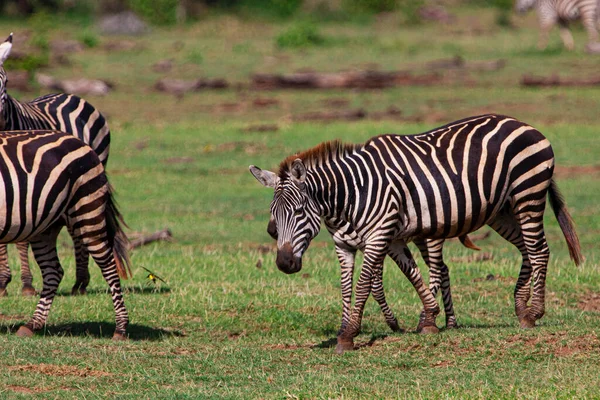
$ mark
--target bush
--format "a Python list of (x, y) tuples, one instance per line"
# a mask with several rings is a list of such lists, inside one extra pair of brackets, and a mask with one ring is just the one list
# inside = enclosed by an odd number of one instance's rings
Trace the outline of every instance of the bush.
[(396, 10), (397, 6), (397, 0), (343, 0), (343, 8), (351, 12), (368, 13), (377, 14), (375, 13), (387, 12)]
[(421, 23), (422, 21), (419, 11), (424, 5), (424, 0), (398, 0), (398, 8), (403, 18), (403, 22), (406, 24), (410, 24), (412, 25)]
[(153, 24), (160, 25), (174, 25), (177, 21), (177, 12), (179, 4), (179, 0), (127, 0), (131, 10), (135, 12)]
[(91, 48), (95, 47), (99, 44), (99, 40), (97, 36), (97, 35), (90, 31), (84, 31), (78, 36), (78, 40), (86, 46), (86, 47)]
[(295, 48), (315, 46), (323, 45), (325, 42), (325, 38), (318, 31), (317, 27), (312, 23), (304, 21), (302, 22), (296, 23), (276, 37), (276, 45), (281, 48)]

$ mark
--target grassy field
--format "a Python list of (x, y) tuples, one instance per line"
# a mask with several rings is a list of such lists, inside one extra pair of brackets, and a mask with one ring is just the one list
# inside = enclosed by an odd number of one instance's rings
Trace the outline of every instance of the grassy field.
[[(111, 341), (114, 323), (111, 299), (95, 265), (87, 297), (69, 296), (74, 279), (74, 261), (69, 236), (60, 236), (60, 254), (66, 273), (45, 330), (30, 339), (17, 338), (13, 332), (30, 318), (38, 299), (18, 297), (20, 274), (15, 267), (8, 297), (0, 299), (0, 397), (5, 398), (141, 398), (600, 398), (600, 251), (595, 247), (600, 224), (600, 177), (597, 166), (600, 97), (598, 88), (524, 89), (518, 84), (523, 73), (585, 78), (597, 71), (600, 58), (584, 54), (585, 32), (575, 29), (576, 52), (563, 51), (555, 31), (548, 50), (539, 52), (534, 15), (515, 19), (516, 29), (497, 28), (492, 10), (456, 8), (457, 21), (447, 25), (428, 24), (410, 28), (400, 27), (393, 13), (364, 24), (326, 23), (318, 27), (329, 40), (328, 45), (295, 50), (276, 49), (275, 37), (290, 27), (288, 23), (252, 22), (225, 15), (175, 29), (158, 29), (140, 38), (99, 37), (99, 46), (69, 56), (70, 65), (57, 65), (46, 72), (58, 77), (97, 77), (112, 81), (116, 87), (108, 96), (87, 98), (108, 116), (113, 134), (108, 170), (121, 209), (133, 233), (171, 228), (175, 240), (148, 245), (132, 252), (134, 279), (124, 282), (126, 304), (130, 313), (130, 340), (120, 344)], [(483, 253), (475, 253), (449, 241), (446, 250), (460, 329), (426, 337), (414, 333), (421, 305), (411, 285), (390, 262), (385, 270), (386, 297), (407, 333), (390, 333), (375, 302), (368, 300), (358, 350), (338, 357), (333, 350), (341, 316), (339, 271), (331, 240), (324, 231), (310, 246), (301, 273), (286, 277), (274, 265), (274, 244), (266, 232), (272, 193), (259, 185), (246, 169), (250, 163), (273, 170), (286, 155), (335, 138), (358, 143), (383, 132), (416, 133), (444, 123), (485, 112), (508, 114), (535, 125), (550, 139), (556, 153), (558, 182), (576, 222), (587, 261), (578, 269), (570, 262), (565, 242), (552, 213), (547, 213), (547, 234), (552, 253), (548, 270), (546, 315), (535, 330), (519, 330), (512, 297), (520, 262), (519, 252), (495, 234), (478, 242)], [(309, 68), (323, 72), (377, 67), (382, 70), (421, 70), (424, 63), (458, 55), (469, 61), (505, 59), (506, 67), (498, 71), (459, 73), (445, 70), (445, 84), (366, 91), (255, 91), (247, 87), (250, 74), (257, 72), (282, 73)], [(229, 90), (192, 92), (179, 99), (151, 89), (162, 76), (227, 78), (233, 85)], [(294, 117), (309, 112), (340, 109), (362, 109), (370, 115), (394, 105), (402, 112), (401, 117), (323, 124), (295, 121)], [(63, 24), (49, 32), (50, 38), (77, 38), (82, 26)], [(32, 28), (22, 22), (0, 21), (0, 30), (19, 35)], [(153, 72), (152, 65), (161, 59), (174, 59), (174, 69), (167, 74)], [(105, 50), (106, 43), (134, 42), (134, 50)], [(276, 132), (253, 132), (246, 129), (258, 124), (275, 124)], [(164, 278), (168, 284), (148, 282), (143, 266)], [(20, 99), (30, 99), (43, 91), (20, 93), (12, 91)], [(11, 265), (17, 265), (16, 251), (11, 246)], [(34, 267), (36, 286), (40, 285), (39, 271)]]

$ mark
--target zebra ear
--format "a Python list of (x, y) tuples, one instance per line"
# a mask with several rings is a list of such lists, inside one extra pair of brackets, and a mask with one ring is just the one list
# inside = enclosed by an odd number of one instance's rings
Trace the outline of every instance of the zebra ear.
[(291, 175), (293, 179), (296, 183), (304, 183), (306, 176), (306, 168), (301, 159), (298, 158), (293, 161), (291, 169)]
[(6, 40), (6, 41), (1, 44), (0, 45), (0, 65), (2, 65), (9, 55), (12, 47), (12, 32), (7, 39)]
[(275, 188), (280, 178), (273, 172), (266, 170), (262, 170), (254, 165), (250, 165), (249, 169), (251, 173), (263, 186), (268, 187)]

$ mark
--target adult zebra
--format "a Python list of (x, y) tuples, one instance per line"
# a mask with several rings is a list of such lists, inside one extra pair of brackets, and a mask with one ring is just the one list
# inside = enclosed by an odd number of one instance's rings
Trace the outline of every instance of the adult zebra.
[(64, 132), (36, 130), (0, 132), (0, 203), (4, 204), (0, 209), (0, 243), (30, 242), (36, 260), (41, 270), (43, 281), (41, 297), (31, 320), (17, 331), (18, 336), (30, 336), (45, 325), (51, 305), (63, 275), (56, 248), (57, 235), (65, 224), (71, 233), (79, 240), (99, 266), (109, 286), (116, 315), (116, 328), (113, 338), (117, 340), (125, 338), (128, 319), (120, 285), (119, 275), (125, 278), (131, 274), (127, 254), (127, 239), (121, 227), (123, 220), (113, 201), (111, 188), (99, 157), (91, 148), (75, 137)]
[[(12, 32), (7, 39), (0, 46), (0, 130), (54, 129), (72, 134), (91, 146), (98, 155), (105, 168), (108, 158), (110, 139), (110, 132), (106, 121), (100, 112), (89, 103), (75, 95), (65, 94), (52, 94), (39, 97), (28, 103), (22, 103), (11, 97), (6, 91), (8, 79), (3, 64), (9, 55), (12, 47)], [(76, 260), (76, 282), (72, 289), (72, 294), (84, 294), (89, 283), (88, 256), (86, 249), (72, 234)], [(28, 242), (17, 243), (21, 262), (22, 282), (22, 294), (27, 295), (35, 295), (28, 259)], [(6, 245), (0, 245), (0, 295), (6, 294), (6, 287), (11, 279), (11, 274), (8, 264)]]
[(515, 4), (516, 12), (523, 13), (535, 7), (536, 7), (540, 26), (539, 49), (545, 49), (547, 45), (549, 33), (552, 28), (555, 24), (559, 24), (561, 38), (565, 47), (569, 50), (574, 50), (574, 43), (572, 35), (568, 28), (568, 22), (581, 18), (583, 24), (588, 34), (588, 43), (585, 49), (590, 52), (596, 52), (600, 50), (600, 43), (598, 43), (598, 35), (597, 26), (599, 14), (599, 0), (517, 0)]
[[(277, 267), (287, 273), (298, 272), (302, 266), (302, 255), (319, 230), (321, 217), (326, 222), (332, 219), (345, 222), (357, 238), (354, 243), (364, 251), (364, 263), (356, 287), (355, 305), (349, 320), (338, 335), (337, 351), (341, 352), (353, 348), (353, 339), (359, 331), (365, 303), (375, 284), (381, 280), (383, 260), (390, 251), (402, 252), (411, 265), (415, 265), (411, 255), (405, 249), (408, 241), (437, 241), (468, 234), (487, 224), (522, 251), (523, 261), (515, 290), (515, 311), (522, 327), (532, 327), (545, 313), (545, 280), (549, 251), (543, 230), (543, 217), (547, 195), (566, 239), (571, 257), (578, 265), (582, 259), (579, 242), (563, 200), (553, 179), (554, 155), (549, 142), (540, 132), (528, 125), (509, 117), (490, 114), (461, 120), (422, 134), (405, 136), (385, 135), (375, 137), (361, 145), (344, 145), (338, 142), (327, 142), (302, 153), (288, 157), (280, 165), (278, 174), (251, 166), (251, 172), (265, 186), (274, 188), (274, 198), (271, 204), (271, 218), (277, 226)], [(421, 297), (425, 306), (425, 326), (430, 326), (437, 313), (428, 288)], [(533, 296), (529, 284), (533, 279)]]

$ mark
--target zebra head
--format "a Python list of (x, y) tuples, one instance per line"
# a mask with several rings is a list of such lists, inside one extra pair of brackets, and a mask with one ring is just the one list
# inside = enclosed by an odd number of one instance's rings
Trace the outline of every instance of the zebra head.
[(538, 0), (516, 0), (515, 6), (515, 10), (519, 13), (524, 13), (531, 9), (536, 5), (537, 1)]
[(274, 188), (274, 197), (271, 203), (271, 216), (267, 231), (277, 242), (277, 252), (276, 263), (278, 268), (282, 271), (289, 274), (299, 272), (302, 267), (302, 256), (308, 247), (311, 241), (318, 233), (320, 229), (320, 216), (317, 207), (308, 195), (306, 184), (306, 169), (301, 159), (297, 159), (292, 162), (291, 168), (280, 176), (270, 171), (263, 170), (254, 166), (250, 166), (250, 171), (263, 186)]
[(6, 102), (7, 96), (6, 85), (8, 81), (6, 73), (3, 66), (4, 61), (8, 58), (12, 47), (12, 32), (5, 41), (0, 46), (0, 129), (4, 129), (6, 123), (4, 115), (4, 107)]

